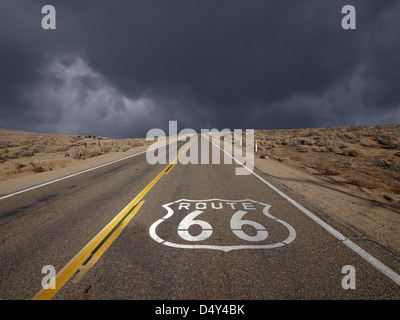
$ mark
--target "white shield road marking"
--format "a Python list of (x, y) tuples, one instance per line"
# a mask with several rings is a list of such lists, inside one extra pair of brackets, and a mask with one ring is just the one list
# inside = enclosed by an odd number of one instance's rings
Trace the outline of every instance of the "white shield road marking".
[[(261, 202), (248, 199), (242, 200), (226, 200), (222, 199), (194, 200), (181, 199), (162, 206), (168, 211), (166, 215), (152, 224), (149, 230), (150, 236), (156, 241), (167, 246), (186, 249), (208, 249), (221, 250), (227, 252), (232, 250), (245, 249), (270, 249), (284, 246), (294, 241), (296, 237), (296, 233), (293, 227), (285, 221), (277, 218), (269, 213), (270, 205)], [(210, 238), (213, 234), (213, 228), (211, 223), (203, 220), (200, 215), (206, 212), (212, 210), (217, 212), (224, 208), (232, 211), (232, 216), (230, 222), (227, 226), (236, 237), (240, 244), (234, 245), (224, 245), (202, 244), (200, 243)], [(178, 210), (185, 210), (188, 212), (178, 225), (177, 232), (180, 238), (184, 240), (183, 243), (172, 242), (161, 238), (157, 233), (157, 227), (172, 217), (176, 212), (172, 207), (173, 205), (178, 206)], [(258, 222), (245, 218), (247, 213), (261, 211), (260, 214), (270, 219), (284, 227), (288, 231), (288, 236), (280, 241), (266, 244), (262, 242), (268, 238), (269, 233), (265, 226)], [(192, 235), (189, 230), (190, 227), (196, 225), (201, 228), (201, 232), (197, 235)], [(250, 235), (242, 228), (247, 225), (251, 227), (255, 231), (255, 235)], [(250, 244), (242, 244), (244, 240)], [(189, 244), (186, 242), (195, 242)]]

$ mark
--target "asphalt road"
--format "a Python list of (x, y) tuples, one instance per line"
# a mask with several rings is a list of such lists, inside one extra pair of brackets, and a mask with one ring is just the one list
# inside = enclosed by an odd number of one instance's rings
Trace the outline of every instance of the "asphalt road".
[[(149, 165), (145, 153), (131, 158), (48, 185), (0, 200), (0, 299), (31, 299), (47, 291), (42, 289), (43, 266), (52, 265), (57, 273), (56, 288), (47, 299), (113, 299), (180, 300), (309, 299), (400, 299), (400, 286), (396, 281), (400, 267), (398, 259), (330, 217), (256, 170), (256, 175), (234, 175), (238, 164), (183, 164), (179, 162), (171, 167), (165, 164)], [(346, 238), (340, 240), (262, 180), (275, 187)], [(351, 283), (349, 273), (342, 273), (343, 266), (352, 266), (355, 273)], [(358, 253), (356, 248), (362, 248), (376, 260), (370, 261)], [(222, 151), (210, 144), (210, 154), (216, 150), (223, 156)], [(354, 289), (344, 289), (342, 283), (355, 285)], [(111, 222), (110, 230), (104, 229)], [(95, 238), (100, 234), (105, 239)], [(170, 151), (178, 146), (173, 144)]]

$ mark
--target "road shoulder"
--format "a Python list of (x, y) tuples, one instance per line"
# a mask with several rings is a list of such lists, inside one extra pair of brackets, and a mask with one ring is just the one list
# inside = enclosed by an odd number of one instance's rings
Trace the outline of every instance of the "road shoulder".
[(112, 152), (91, 158), (81, 159), (73, 159), (64, 166), (50, 171), (38, 172), (31, 172), (24, 174), (9, 177), (1, 180), (0, 183), (0, 195), (5, 195), (32, 187), (44, 183), (89, 169), (98, 166), (130, 156), (134, 155), (141, 152), (146, 151), (149, 146), (145, 144), (145, 146), (134, 147), (125, 152)]

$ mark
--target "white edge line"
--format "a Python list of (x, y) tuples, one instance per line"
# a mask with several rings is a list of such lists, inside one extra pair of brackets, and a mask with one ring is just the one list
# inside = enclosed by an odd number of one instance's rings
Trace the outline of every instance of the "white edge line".
[(331, 234), (360, 256), (365, 260), (371, 264), (392, 280), (397, 284), (400, 285), (400, 275), (395, 272), (382, 263), (360, 247), (346, 237), (338, 231), (323, 221), (308, 210), (295, 201), (275, 187), (253, 171), (236, 159), (230, 154), (216, 144), (211, 140), (212, 143), (230, 157), (256, 177), (262, 182), (274, 191), (284, 198), (314, 221)]
[[(0, 197), (0, 200), (2, 200), (22, 193), (42, 187), (53, 183), (57, 182), (88, 172), (105, 166), (125, 160), (139, 155), (158, 148), (149, 148), (145, 150), (135, 154), (131, 155), (100, 165), (75, 173), (59, 178), (50, 181), (31, 187), (18, 191), (5, 195)], [(175, 143), (175, 141), (171, 143), (171, 144)]]

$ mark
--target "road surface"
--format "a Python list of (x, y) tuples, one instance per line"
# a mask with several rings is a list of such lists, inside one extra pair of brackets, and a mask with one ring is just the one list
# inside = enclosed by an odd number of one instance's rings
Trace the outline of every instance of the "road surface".
[[(183, 164), (178, 160), (175, 165), (161, 164), (150, 165), (143, 154), (0, 200), (0, 299), (54, 299), (212, 300), (327, 299), (400, 299), (399, 271), (400, 262), (377, 246), (365, 241), (343, 225), (327, 216), (259, 171), (246, 175), (236, 175), (235, 170), (240, 164)], [(42, 289), (44, 277), (52, 274), (43, 266), (51, 266), (57, 274), (55, 281), (56, 288)], [(170, 152), (190, 146), (182, 141), (161, 152)], [(223, 160), (224, 153), (211, 143), (209, 152), (220, 152)], [(198, 135), (198, 141), (205, 138)]]

